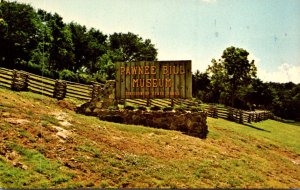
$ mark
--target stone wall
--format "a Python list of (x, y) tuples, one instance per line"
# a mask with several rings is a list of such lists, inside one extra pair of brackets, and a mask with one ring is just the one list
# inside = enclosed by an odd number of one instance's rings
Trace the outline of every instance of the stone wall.
[(138, 111), (120, 110), (98, 110), (97, 113), (97, 117), (102, 120), (119, 123), (139, 125), (150, 126), (148, 127), (158, 128), (181, 131), (189, 135), (198, 137), (202, 138), (206, 138), (208, 132), (208, 128), (206, 123), (207, 115), (205, 112), (195, 112), (191, 113), (183, 112), (173, 112), (151, 111), (152, 112), (137, 110)]

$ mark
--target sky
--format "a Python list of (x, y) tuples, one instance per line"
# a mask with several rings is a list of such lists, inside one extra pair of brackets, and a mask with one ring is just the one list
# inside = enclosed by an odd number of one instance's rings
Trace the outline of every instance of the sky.
[(193, 71), (199, 70), (204, 73), (213, 58), (219, 59), (226, 48), (232, 46), (245, 49), (250, 53), (249, 60), (254, 59), (258, 69), (257, 74), (259, 78), (265, 82), (289, 82), (300, 83), (300, 0), (16, 0), (31, 5), (36, 9), (40, 8), (53, 13), (58, 13), (66, 23), (76, 22), (89, 28), (93, 27), (108, 35), (118, 31), (124, 33), (131, 32), (137, 34), (144, 39), (150, 39), (158, 50), (158, 60), (192, 60)]

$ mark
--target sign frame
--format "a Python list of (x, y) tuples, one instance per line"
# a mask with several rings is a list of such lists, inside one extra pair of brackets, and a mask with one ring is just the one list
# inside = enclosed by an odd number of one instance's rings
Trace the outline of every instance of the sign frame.
[(157, 98), (162, 99), (174, 99), (178, 98), (183, 99), (188, 99), (192, 98), (192, 64), (191, 60), (183, 60), (181, 61), (149, 61), (127, 62), (117, 62), (115, 66), (116, 72), (116, 86), (115, 95), (116, 99), (153, 99)]

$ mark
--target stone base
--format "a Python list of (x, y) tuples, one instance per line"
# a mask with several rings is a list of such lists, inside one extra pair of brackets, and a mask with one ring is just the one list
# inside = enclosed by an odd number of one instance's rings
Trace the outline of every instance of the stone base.
[(98, 110), (96, 115), (102, 120), (119, 123), (139, 125), (149, 126), (150, 127), (181, 131), (189, 135), (198, 137), (202, 138), (206, 138), (208, 132), (208, 128), (206, 123), (207, 115), (205, 112), (184, 113), (172, 112), (159, 112), (161, 111), (153, 112), (144, 111), (138, 110), (139, 111), (120, 110), (122, 111), (116, 110)]

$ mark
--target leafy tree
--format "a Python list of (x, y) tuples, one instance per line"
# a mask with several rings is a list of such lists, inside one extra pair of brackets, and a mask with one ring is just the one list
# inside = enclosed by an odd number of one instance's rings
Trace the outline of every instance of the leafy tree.
[(39, 41), (41, 40), (38, 35), (39, 31), (37, 26), (38, 22), (37, 15), (33, 8), (29, 5), (12, 2), (2, 1), (0, 5), (0, 17), (1, 19), (0, 24), (1, 28), (0, 31), (3, 36), (1, 34), (1, 40), (0, 53), (2, 62), (9, 67), (12, 67), (24, 62), (26, 62), (30, 59), (31, 51), (35, 49)]
[(212, 61), (212, 65), (207, 70), (211, 79), (211, 88), (213, 96), (212, 99), (214, 101), (218, 101), (227, 105), (230, 105), (234, 107), (245, 106), (240, 104), (244, 102), (243, 98), (249, 88), (247, 87), (252, 83), (252, 79), (256, 78), (256, 68), (254, 64), (254, 59), (250, 62), (248, 58), (249, 53), (245, 50), (241, 48), (231, 47), (225, 49), (221, 58), (217, 62), (214, 58)]
[(87, 65), (88, 59), (88, 49), (89, 51), (88, 44), (88, 39), (86, 27), (85, 27), (73, 22), (69, 24), (70, 31), (72, 34), (72, 40), (74, 47), (74, 53), (75, 57), (74, 58), (74, 62), (72, 70), (73, 72), (77, 72), (79, 69), (85, 65)]
[(100, 58), (107, 50), (107, 46), (106, 42), (107, 36), (98, 30), (91, 28), (88, 32), (87, 36), (88, 40), (87, 49), (87, 60), (85, 64), (88, 73), (95, 73), (100, 69), (99, 66), (101, 67), (102, 66), (98, 64), (98, 68), (97, 65), (97, 63)]
[(233, 107), (236, 99), (237, 91), (239, 87), (247, 85), (251, 83), (251, 79), (256, 77), (256, 66), (254, 65), (254, 61), (253, 59), (250, 63), (249, 61), (247, 57), (248, 57), (249, 53), (245, 50), (241, 48), (229, 47), (224, 51), (222, 56), (223, 60), (224, 68), (228, 77), (228, 81), (229, 91), (231, 95), (231, 104)]
[(274, 94), (273, 92), (266, 83), (264, 83), (259, 79), (253, 79), (253, 80), (250, 86), (249, 85), (249, 90), (248, 90), (246, 95), (245, 96), (245, 100), (250, 104), (249, 108), (250, 106), (253, 110), (256, 107), (260, 107), (263, 109), (269, 109), (272, 102), (274, 98)]
[(192, 76), (192, 92), (194, 97), (197, 97), (203, 101), (208, 101), (208, 97), (207, 95), (209, 90), (210, 82), (208, 74), (205, 72), (206, 73), (201, 73), (198, 69)]
[(143, 39), (137, 35), (130, 32), (126, 34), (122, 33), (115, 33), (109, 36), (109, 42), (110, 50), (111, 50), (116, 53), (115, 60), (112, 61), (114, 62), (118, 62), (118, 61), (122, 62), (141, 61), (153, 61), (157, 59), (156, 57), (157, 55), (157, 51), (154, 47), (154, 46), (151, 42), (151, 40), (147, 39), (144, 42)]
[(51, 48), (50, 49), (49, 71), (50, 70), (60, 71), (64, 69), (71, 69), (73, 68), (74, 58), (72, 36), (69, 27), (68, 27), (63, 23), (62, 18), (56, 12), (50, 20), (49, 20), (48, 24), (51, 29), (53, 39)]
[(221, 60), (218, 61), (214, 59), (211, 60), (212, 65), (208, 67), (207, 72), (210, 79), (210, 83), (209, 98), (209, 102), (222, 103), (219, 101), (221, 97), (221, 93), (222, 93), (222, 97), (224, 97), (226, 92), (229, 91), (225, 88), (227, 87), (226, 83), (228, 82), (228, 78), (227, 78), (224, 66), (221, 61)]

